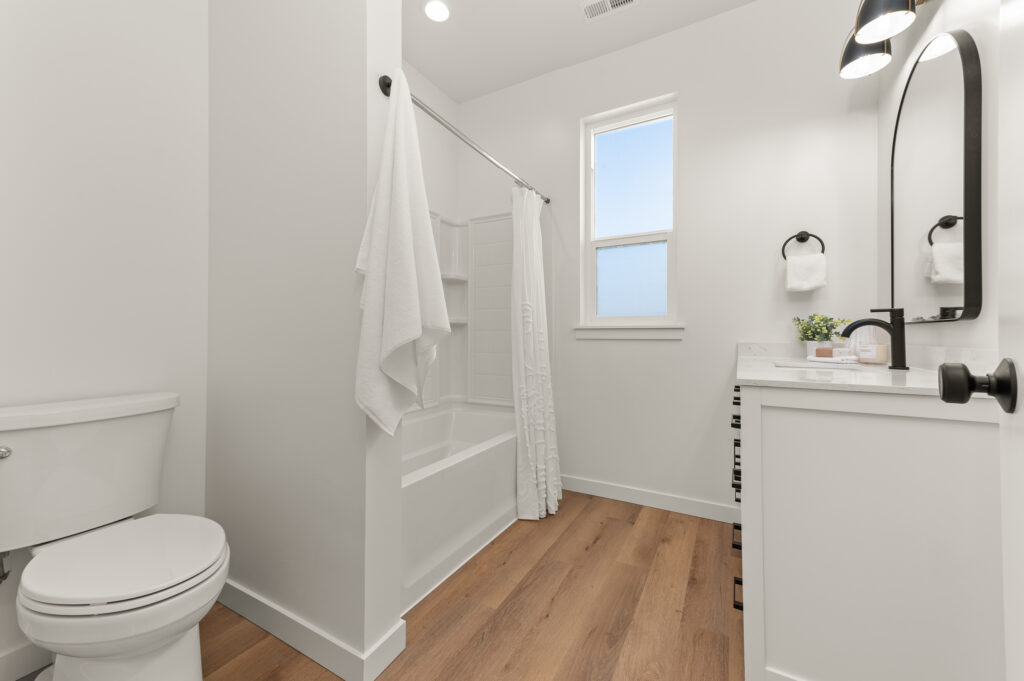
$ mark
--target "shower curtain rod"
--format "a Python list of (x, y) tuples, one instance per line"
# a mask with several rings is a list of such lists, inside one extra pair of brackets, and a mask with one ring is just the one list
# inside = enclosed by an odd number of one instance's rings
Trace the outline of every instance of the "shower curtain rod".
[[(518, 184), (535, 192), (541, 197), (545, 204), (550, 204), (551, 200), (496, 159), (468, 137), (448, 121), (412, 93), (411, 97), (414, 104), (419, 108), (492, 164), (511, 177)], [(390, 97), (392, 80), (389, 76), (383, 75), (378, 79), (379, 86), (384, 95)]]

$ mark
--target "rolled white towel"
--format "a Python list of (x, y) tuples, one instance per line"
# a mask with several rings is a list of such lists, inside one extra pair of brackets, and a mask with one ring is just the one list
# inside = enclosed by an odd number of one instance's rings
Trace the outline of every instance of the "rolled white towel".
[(932, 283), (939, 284), (962, 284), (964, 280), (964, 255), (962, 242), (956, 241), (954, 242), (936, 242), (931, 247), (931, 270), (929, 276)]
[(786, 291), (809, 291), (824, 287), (827, 283), (826, 275), (827, 271), (827, 262), (826, 257), (823, 253), (818, 254), (789, 255), (786, 261)]

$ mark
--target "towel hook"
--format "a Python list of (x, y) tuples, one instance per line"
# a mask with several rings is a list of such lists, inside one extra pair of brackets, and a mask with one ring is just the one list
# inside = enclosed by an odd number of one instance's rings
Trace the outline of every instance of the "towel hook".
[(782, 256), (784, 260), (787, 259), (786, 250), (787, 245), (794, 239), (799, 243), (806, 243), (811, 237), (817, 240), (821, 246), (821, 253), (825, 254), (825, 245), (822, 239), (816, 235), (805, 231), (801, 231), (796, 234), (788, 238), (784, 243), (782, 247)]
[(937, 228), (949, 229), (957, 225), (959, 221), (965, 218), (953, 215), (947, 215), (943, 217), (929, 230), (927, 238), (929, 245), (934, 245), (933, 240), (933, 234)]

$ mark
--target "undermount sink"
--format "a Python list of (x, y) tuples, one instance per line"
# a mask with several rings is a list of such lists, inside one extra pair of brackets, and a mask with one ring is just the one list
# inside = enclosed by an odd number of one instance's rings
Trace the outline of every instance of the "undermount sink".
[(823, 370), (863, 371), (863, 367), (854, 363), (833, 363), (817, 362), (794, 360), (775, 360), (774, 365), (778, 368), (806, 369)]

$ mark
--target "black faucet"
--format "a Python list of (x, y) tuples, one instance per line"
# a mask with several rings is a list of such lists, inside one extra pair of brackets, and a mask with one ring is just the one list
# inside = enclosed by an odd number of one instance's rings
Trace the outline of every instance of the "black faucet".
[(890, 322), (874, 318), (866, 318), (854, 321), (841, 332), (841, 336), (848, 338), (856, 329), (866, 326), (875, 326), (883, 329), (889, 333), (891, 342), (891, 354), (889, 368), (893, 370), (910, 370), (906, 363), (906, 345), (904, 311), (902, 308), (884, 308), (880, 309), (871, 309), (870, 312), (888, 312), (890, 316)]

